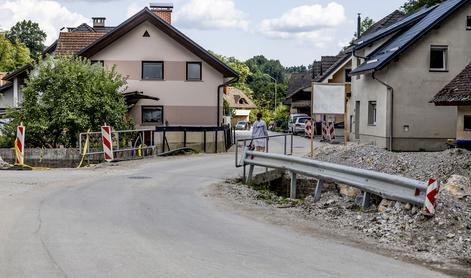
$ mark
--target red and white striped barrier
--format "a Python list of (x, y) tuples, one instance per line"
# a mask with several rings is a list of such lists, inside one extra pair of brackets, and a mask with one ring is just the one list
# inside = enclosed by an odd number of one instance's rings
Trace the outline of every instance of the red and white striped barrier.
[(334, 122), (332, 122), (322, 121), (322, 140), (325, 141), (331, 141), (335, 140), (335, 133)]
[(434, 180), (435, 179), (430, 179), (428, 182), (427, 192), (426, 193), (423, 214), (427, 216), (433, 216), (435, 213), (435, 208), (438, 195), (440, 187), (438, 181)]
[(114, 158), (112, 141), (111, 134), (111, 127), (105, 124), (105, 125), (101, 127), (102, 138), (104, 154), (104, 157), (106, 161), (111, 162)]
[(17, 128), (17, 133), (15, 141), (15, 152), (16, 156), (15, 163), (17, 165), (24, 165), (24, 152), (25, 132), (25, 128), (22, 123)]

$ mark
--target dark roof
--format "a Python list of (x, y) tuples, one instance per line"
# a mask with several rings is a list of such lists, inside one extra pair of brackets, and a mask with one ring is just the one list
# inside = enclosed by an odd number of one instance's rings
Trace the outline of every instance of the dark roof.
[(30, 64), (27, 64), (23, 66), (14, 71), (9, 73), (2, 78), (4, 80), (10, 81), (14, 78), (20, 76), (24, 74), (26, 75), (27, 71), (28, 71), (34, 67)]
[(346, 54), (342, 56), (338, 56), (337, 59), (334, 64), (333, 64), (321, 75), (316, 78), (315, 79), (316, 82), (321, 82), (325, 80), (328, 76), (335, 72), (338, 68), (340, 66), (349, 60), (352, 56), (348, 54)]
[[(389, 25), (383, 25), (383, 27), (379, 29), (376, 29), (376, 31), (363, 34), (361, 37), (354, 42), (355, 50), (360, 49), (372, 43), (388, 36), (406, 28), (408, 28), (422, 19), (437, 6), (429, 8), (423, 8), (407, 16), (402, 17), (401, 19)], [(396, 17), (392, 17), (385, 23), (391, 23), (392, 20), (396, 19)]]
[(471, 105), (471, 64), (470, 64), (448, 84), (436, 95), (431, 102), (435, 103), (435, 105)]
[(13, 86), (13, 82), (9, 82), (7, 83), (2, 86), (0, 86), (0, 92), (2, 92), (12, 87)]
[(336, 63), (339, 58), (338, 56), (322, 56), (321, 59), (321, 74), (325, 73), (332, 65)]
[(157, 16), (146, 7), (142, 10), (87, 47), (78, 52), (77, 55), (87, 57), (91, 57), (142, 23), (148, 21), (193, 53), (202, 59), (214, 68), (220, 72), (226, 77), (239, 77), (238, 73), (225, 64), (189, 38), (174, 27), (166, 22), (164, 20)]
[(292, 74), (288, 82), (288, 90), (286, 98), (290, 98), (293, 96), (301, 90), (311, 86), (312, 81), (312, 73), (310, 72), (305, 72), (303, 73), (296, 73)]
[(113, 30), (115, 27), (108, 26), (98, 27), (92, 27), (85, 23), (82, 23), (82, 24), (76, 27), (69, 27), (67, 28), (69, 32), (90, 32), (107, 33)]
[(57, 42), (57, 46), (55, 52), (59, 54), (76, 54), (80, 51), (94, 42), (105, 35), (107, 33), (87, 32), (62, 32), (59, 34), (59, 38)]
[(140, 100), (143, 99), (148, 99), (157, 101), (161, 100), (159, 98), (146, 95), (145, 96), (143, 92), (136, 91), (132, 91), (134, 92), (127, 92), (123, 94), (124, 97), (129, 110), (131, 108)]
[(362, 34), (360, 38), (384, 28), (389, 26), (397, 22), (402, 19), (405, 15), (402, 11), (396, 10), (372, 25)]
[(436, 7), (431, 11), (421, 20), (409, 29), (391, 40), (382, 47), (370, 55), (365, 63), (353, 70), (351, 74), (354, 75), (381, 70), (399, 55), (405, 51), (427, 33), (442, 22), (463, 5), (470, 0), (449, 0)]
[(315, 61), (313, 62), (312, 73), (312, 79), (314, 79), (318, 77), (318, 76), (322, 74), (322, 72), (321, 61)]

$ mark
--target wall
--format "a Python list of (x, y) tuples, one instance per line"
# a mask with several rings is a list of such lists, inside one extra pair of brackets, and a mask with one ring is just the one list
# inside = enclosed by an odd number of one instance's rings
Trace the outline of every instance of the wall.
[(0, 108), (4, 108), (13, 107), (13, 87), (10, 87), (10, 88), (4, 91), (2, 92), (4, 93), (0, 93)]
[[(436, 106), (430, 102), (434, 95), (438, 92), (471, 62), (471, 49), (469, 45), (471, 38), (471, 32), (466, 30), (466, 17), (471, 14), (471, 4), (468, 3), (459, 11), (454, 14), (437, 29), (431, 31), (400, 56), (398, 61), (392, 63), (382, 71), (375, 75), (394, 88), (393, 119), (393, 149), (405, 151), (432, 150), (440, 150), (446, 148), (447, 139), (456, 137), (456, 119), (457, 111), (456, 107), (446, 107)], [(368, 142), (373, 135), (386, 139), (388, 127), (385, 120), (378, 121), (377, 127), (367, 127), (367, 101), (376, 98), (380, 98), (382, 104), (377, 103), (378, 114), (387, 119), (385, 100), (386, 93), (385, 87), (371, 78), (371, 74), (361, 76), (360, 81), (353, 76), (353, 93), (349, 108), (354, 108), (354, 98), (362, 101), (361, 113), (360, 132), (368, 140), (360, 140)], [(445, 72), (429, 72), (430, 45), (448, 45), (448, 64), (449, 70)], [(409, 126), (409, 131), (405, 131), (404, 126)], [(353, 109), (350, 114), (354, 115)]]
[[(160, 98), (158, 102), (151, 100), (142, 100), (131, 110), (131, 114), (135, 119), (137, 127), (141, 127), (141, 105), (164, 105), (164, 122), (168, 121), (169, 125), (215, 126), (217, 121), (217, 87), (224, 82), (223, 75), (154, 26), (148, 22), (145, 22), (91, 58), (93, 60), (103, 60), (106, 67), (116, 66), (117, 71), (127, 78), (128, 84), (127, 91), (141, 91), (148, 95)], [(147, 81), (141, 80), (141, 61), (164, 61), (164, 75), (165, 81)], [(202, 81), (186, 81), (186, 61), (193, 61), (202, 62)], [(147, 38), (142, 36), (146, 29), (151, 36)], [(220, 110), (220, 118), (222, 121), (222, 106)], [(222, 95), (221, 91), (220, 107), (222, 105)]]
[(459, 139), (466, 139), (471, 140), (471, 131), (465, 131), (464, 128), (464, 116), (467, 115), (471, 116), (471, 106), (459, 106), (458, 109), (457, 127), (457, 131), (456, 138)]

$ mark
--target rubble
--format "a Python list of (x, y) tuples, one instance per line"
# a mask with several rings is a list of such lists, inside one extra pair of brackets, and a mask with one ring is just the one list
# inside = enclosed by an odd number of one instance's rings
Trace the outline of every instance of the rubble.
[(3, 160), (0, 156), (0, 170), (5, 170), (9, 169), (12, 165), (11, 165), (8, 163), (4, 161)]

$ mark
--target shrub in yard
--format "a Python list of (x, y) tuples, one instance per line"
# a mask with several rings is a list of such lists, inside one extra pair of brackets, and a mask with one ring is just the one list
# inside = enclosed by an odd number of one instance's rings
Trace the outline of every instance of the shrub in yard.
[(26, 145), (30, 147), (77, 147), (79, 133), (89, 129), (98, 130), (105, 122), (116, 129), (125, 129), (132, 128), (132, 122), (126, 117), (127, 111), (127, 106), (121, 93), (125, 88), (126, 82), (114, 69), (108, 70), (104, 68), (99, 64), (93, 64), (87, 59), (79, 57), (65, 56), (47, 58), (39, 63), (32, 72), (23, 91), (23, 99), (20, 110), (9, 110), (7, 117), (14, 120), (5, 127), (3, 132), (11, 138), (15, 137), (15, 128), (22, 121), (27, 129)]

